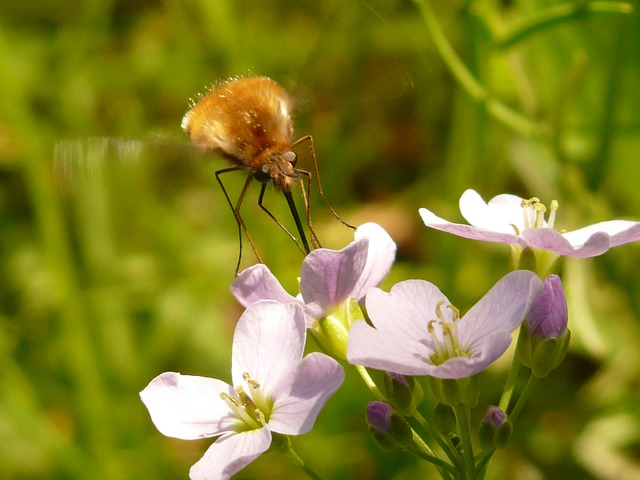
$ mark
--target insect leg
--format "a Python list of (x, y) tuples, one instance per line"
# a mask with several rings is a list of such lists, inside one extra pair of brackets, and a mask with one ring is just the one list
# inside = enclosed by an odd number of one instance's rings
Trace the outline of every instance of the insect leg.
[(262, 184), (258, 202), (259, 207), (289, 236), (303, 253), (309, 253), (310, 251), (297, 211), (290, 192), (285, 192), (284, 194), (295, 221), (303, 243), (304, 250), (300, 245), (295, 237), (267, 208), (263, 203), (264, 194), (266, 190), (267, 184)]
[(250, 184), (254, 177), (250, 174), (245, 182), (235, 207), (231, 200), (220, 176), (223, 174), (244, 169), (236, 167), (231, 167), (216, 171), (215, 174), (216, 178), (231, 209), (234, 214), (238, 228), (239, 250), (238, 260), (235, 271), (235, 275), (237, 276), (240, 268), (242, 256), (242, 231), (244, 231), (247, 237), (259, 263), (263, 263), (262, 259), (257, 250), (245, 223), (240, 214), (240, 208)]
[(314, 144), (313, 139), (311, 135), (307, 135), (295, 141), (292, 145), (292, 148), (306, 141), (309, 141), (312, 158), (316, 180), (318, 186), (318, 190), (320, 195), (336, 219), (346, 226), (352, 229), (355, 229), (355, 227), (344, 221), (333, 208), (325, 195), (323, 191), (322, 184), (320, 179), (319, 170), (316, 158)]
[[(311, 181), (311, 173), (305, 170), (296, 169), (296, 173), (300, 175), (300, 183), (305, 209), (306, 219), (312, 244), (313, 244), (314, 248), (323, 248), (313, 228), (310, 209), (311, 209), (310, 201), (311, 193), (310, 195)], [(301, 177), (304, 176), (304, 181)]]

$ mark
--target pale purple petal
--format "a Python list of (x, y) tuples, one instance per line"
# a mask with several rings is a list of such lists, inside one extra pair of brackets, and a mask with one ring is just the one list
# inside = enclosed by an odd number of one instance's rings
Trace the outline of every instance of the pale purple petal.
[(601, 232), (595, 232), (582, 244), (574, 244), (570, 243), (571, 237), (567, 238), (567, 234), (562, 234), (551, 228), (536, 228), (534, 229), (528, 229), (522, 232), (522, 237), (533, 247), (547, 250), (563, 256), (567, 256), (575, 258), (585, 258), (600, 255), (608, 250), (610, 246), (610, 238), (608, 234)]
[(499, 233), (514, 234), (514, 226), (521, 232), (524, 228), (524, 222), (522, 208), (522, 198), (509, 194), (503, 194), (496, 196), (486, 203), (476, 191), (469, 189), (464, 192), (460, 199), (459, 203), (461, 214), (471, 225), (483, 230), (493, 231)]
[(301, 282), (300, 287), (302, 296), (306, 304), (316, 303), (325, 313), (351, 296), (360, 279), (366, 263), (368, 251), (368, 239), (364, 237), (353, 242), (343, 249), (338, 251), (326, 249), (317, 249), (310, 253), (304, 260), (301, 272)]
[(195, 480), (227, 480), (267, 450), (271, 443), (271, 433), (267, 427), (242, 433), (225, 435), (216, 440), (197, 463), (193, 465), (190, 471), (190, 479)]
[(238, 275), (232, 284), (231, 289), (232, 293), (243, 307), (247, 307), (260, 300), (274, 300), (283, 303), (288, 303), (293, 301), (297, 301), (295, 297), (291, 296), (281, 285), (265, 264), (257, 264), (245, 270)]
[(613, 247), (640, 240), (640, 222), (621, 220), (613, 220), (598, 223), (576, 230), (564, 233), (563, 236), (574, 246), (585, 244), (591, 236), (598, 232), (603, 232), (610, 236), (609, 246)]
[(369, 243), (366, 263), (360, 276), (350, 295), (358, 301), (363, 299), (369, 289), (378, 285), (388, 273), (395, 259), (396, 251), (396, 244), (384, 229), (380, 226), (374, 223), (366, 223), (357, 228), (355, 235), (355, 240), (362, 238), (367, 238)]
[(563, 333), (567, 328), (568, 320), (568, 310), (567, 303), (562, 283), (559, 276), (553, 274), (548, 276), (544, 283), (544, 288), (535, 298), (528, 313), (527, 320), (529, 331), (539, 337), (544, 338), (556, 337)]
[(162, 434), (172, 437), (189, 440), (219, 435), (232, 429), (236, 421), (236, 417), (231, 411), (225, 401), (220, 398), (221, 393), (235, 395), (234, 390), (228, 385), (220, 380), (203, 377), (183, 375), (172, 372), (166, 372), (153, 379), (149, 384), (140, 394), (142, 400), (148, 409), (154, 424)]
[(370, 317), (375, 327), (380, 330), (400, 332), (408, 337), (417, 339), (421, 341), (430, 341), (426, 329), (427, 323), (435, 318), (436, 306), (441, 302), (450, 303), (447, 299), (435, 285), (423, 280), (407, 280), (395, 284), (388, 293), (376, 288), (371, 289), (367, 296), (366, 307)]
[[(347, 354), (349, 363), (405, 375), (427, 375), (429, 358), (433, 352), (424, 342), (419, 340), (420, 336), (424, 337), (428, 325), (424, 324), (417, 337), (407, 336), (405, 332), (398, 332), (386, 329), (375, 329), (362, 320), (358, 320), (350, 327)], [(406, 329), (406, 326), (398, 322), (398, 328)], [(393, 321), (393, 317), (388, 320)]]
[(270, 300), (262, 300), (247, 308), (237, 323), (233, 341), (232, 354), (232, 376), (235, 386), (243, 384), (243, 373), (248, 373), (251, 379), (257, 381), (265, 394), (270, 396), (273, 389), (296, 368), (302, 357), (306, 336), (306, 325), (302, 306), (296, 303), (281, 304)]
[(282, 391), (278, 392), (272, 415), (268, 423), (270, 430), (289, 435), (296, 435), (308, 432), (312, 427), (319, 413), (329, 398), (340, 386), (344, 379), (344, 371), (337, 361), (321, 353), (315, 352), (308, 355), (303, 359), (295, 373), (291, 373), (291, 381), (285, 385), (281, 385)]
[(527, 246), (527, 242), (515, 234), (515, 230), (511, 229), (513, 233), (508, 233), (498, 232), (464, 224), (458, 224), (447, 221), (437, 216), (425, 208), (420, 208), (419, 213), (422, 218), (425, 225), (431, 228), (453, 234), (457, 236), (474, 240), (484, 241), (497, 243), (516, 244)]
[(523, 320), (532, 301), (543, 288), (543, 281), (531, 271), (519, 270), (507, 274), (493, 286), (485, 296), (468, 311), (458, 323), (458, 329), (460, 337), (460, 343), (471, 350), (476, 350), (477, 346), (483, 343), (486, 336), (496, 331), (512, 332)]

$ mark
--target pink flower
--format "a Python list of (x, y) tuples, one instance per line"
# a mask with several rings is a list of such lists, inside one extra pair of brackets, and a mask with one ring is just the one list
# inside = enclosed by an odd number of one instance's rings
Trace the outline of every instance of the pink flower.
[(233, 282), (231, 290), (241, 304), (246, 307), (259, 300), (270, 299), (283, 303), (298, 302), (304, 306), (309, 328), (314, 321), (327, 315), (349, 298), (354, 298), (361, 302), (369, 289), (379, 284), (388, 272), (395, 258), (396, 245), (383, 228), (373, 223), (368, 223), (359, 227), (355, 233), (355, 240), (341, 250), (317, 249), (310, 253), (303, 261), (300, 278), (300, 296), (292, 297), (281, 285), (265, 265), (259, 264), (246, 269)]
[(501, 356), (511, 343), (511, 332), (520, 325), (528, 311), (532, 300), (542, 288), (542, 282), (533, 272), (521, 270), (506, 275), (474, 306), (462, 317), (435, 285), (421, 280), (409, 280), (398, 283), (387, 293), (377, 288), (372, 289), (367, 296), (366, 307), (373, 327), (363, 320), (356, 321), (350, 328), (347, 356), (350, 363), (405, 375), (427, 375), (443, 379), (469, 377), (481, 371)]
[(517, 196), (506, 194), (498, 195), (486, 203), (475, 190), (466, 190), (460, 198), (460, 211), (470, 225), (450, 223), (424, 208), (418, 210), (425, 224), (429, 227), (463, 237), (477, 240), (502, 243), (545, 250), (560, 256), (583, 258), (601, 255), (612, 247), (640, 240), (640, 222), (617, 220), (601, 222), (576, 230), (562, 233), (554, 229), (555, 213), (557, 209), (557, 202), (551, 202), (548, 218), (545, 218), (546, 208), (537, 199), (525, 200)]
[(327, 400), (342, 384), (344, 372), (336, 361), (321, 353), (312, 353), (303, 358), (306, 330), (304, 314), (300, 305), (263, 301), (250, 306), (238, 321), (234, 335), (232, 359), (233, 386), (217, 379), (166, 372), (155, 378), (139, 395), (149, 410), (152, 420), (160, 432), (171, 437), (188, 440), (216, 437), (215, 441), (200, 460), (189, 470), (192, 479), (228, 479), (268, 449), (274, 432), (286, 435), (299, 435), (309, 431)]

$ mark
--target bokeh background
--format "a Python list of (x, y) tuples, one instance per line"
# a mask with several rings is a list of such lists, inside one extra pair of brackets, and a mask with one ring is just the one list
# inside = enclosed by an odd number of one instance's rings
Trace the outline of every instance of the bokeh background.
[[(640, 19), (638, 2), (523, 0), (424, 0), (434, 15), (409, 0), (315, 1), (149, 0), (1, 1), (0, 8), (0, 477), (10, 479), (116, 479), (183, 478), (211, 441), (187, 442), (164, 438), (154, 427), (137, 394), (155, 375), (168, 370), (229, 379), (231, 337), (241, 310), (229, 292), (238, 253), (237, 228), (213, 173), (227, 164), (193, 150), (178, 127), (191, 98), (215, 82), (235, 75), (262, 74), (275, 78), (297, 98), (296, 135), (313, 134), (325, 192), (345, 220), (357, 224), (373, 220), (384, 226), (398, 243), (398, 260), (383, 287), (411, 277), (434, 281), (464, 311), (507, 271), (507, 247), (470, 242), (426, 229), (416, 213), (424, 205), (446, 218), (460, 220), (456, 201), (466, 188), (476, 188), (486, 199), (503, 192), (561, 202), (556, 226), (568, 230), (611, 218), (640, 219)], [(539, 385), (518, 422), (511, 446), (495, 454), (487, 479), (640, 479), (640, 246), (628, 244), (595, 259), (564, 262), (563, 276), (570, 303), (572, 342), (566, 361)], [(403, 452), (380, 452), (365, 430), (364, 408), (370, 396), (350, 369), (345, 384), (324, 409), (313, 432), (292, 441), (297, 451), (327, 479), (437, 479), (434, 469)], [(252, 189), (242, 211), (267, 264), (293, 294), (302, 258), (290, 241), (256, 206), (257, 186)], [(325, 247), (342, 248), (353, 237), (313, 195), (314, 226)], [(276, 453), (251, 463), (237, 478), (301, 478), (301, 474)], [(498, 402), (508, 357), (481, 375), (482, 396), (476, 420), (487, 404)], [(288, 218), (282, 197), (269, 191), (268, 207), (287, 224)], [(462, 62), (452, 69), (451, 57), (433, 38), (450, 44)], [(227, 175), (228, 189), (237, 193), (245, 177)], [(311, 167), (306, 147), (300, 148), (301, 164)], [(246, 249), (243, 267), (256, 261)]]

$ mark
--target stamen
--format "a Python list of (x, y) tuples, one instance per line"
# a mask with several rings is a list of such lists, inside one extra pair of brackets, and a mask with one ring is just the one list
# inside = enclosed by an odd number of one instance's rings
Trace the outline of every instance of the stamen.
[[(458, 322), (460, 319), (459, 309), (442, 301), (435, 306), (435, 315), (437, 319), (432, 320), (428, 322), (427, 330), (431, 336), (434, 350), (430, 358), (433, 364), (438, 365), (453, 357), (469, 357), (469, 354), (460, 346), (459, 341)], [(451, 313), (450, 318), (445, 318), (442, 309), (443, 305), (450, 309)], [(436, 334), (435, 323), (438, 323), (442, 332), (441, 339)]]
[(541, 203), (535, 203), (537, 204), (533, 205), (533, 209), (535, 213), (535, 219), (534, 226), (535, 228), (539, 228), (544, 227), (544, 221), (545, 223), (544, 215), (546, 212), (546, 207)]
[[(554, 200), (550, 203), (549, 210), (549, 217), (548, 221), (545, 221), (545, 215), (547, 211), (547, 207), (539, 201), (538, 197), (533, 197), (529, 199), (522, 199), (521, 206), (523, 210), (523, 221), (525, 229), (532, 228), (543, 228), (545, 227), (554, 228), (555, 217), (558, 206), (558, 202)], [(512, 225), (518, 236), (520, 233), (516, 227)]]
[[(240, 422), (241, 428), (246, 429), (259, 429), (267, 423), (267, 417), (264, 411), (256, 405), (256, 402), (252, 396), (246, 392), (242, 386), (239, 386), (234, 388), (238, 396), (232, 396), (224, 392), (220, 393), (220, 398), (224, 400)], [(243, 377), (251, 389), (258, 387), (258, 383), (249, 379), (243, 375)], [(250, 390), (253, 394), (254, 390)], [(257, 393), (260, 390), (255, 390)]]
[(555, 200), (553, 200), (550, 204), (550, 208), (549, 206), (550, 212), (548, 221), (548, 225), (551, 229), (552, 228), (554, 227), (556, 212), (557, 211), (559, 207), (559, 203)]

